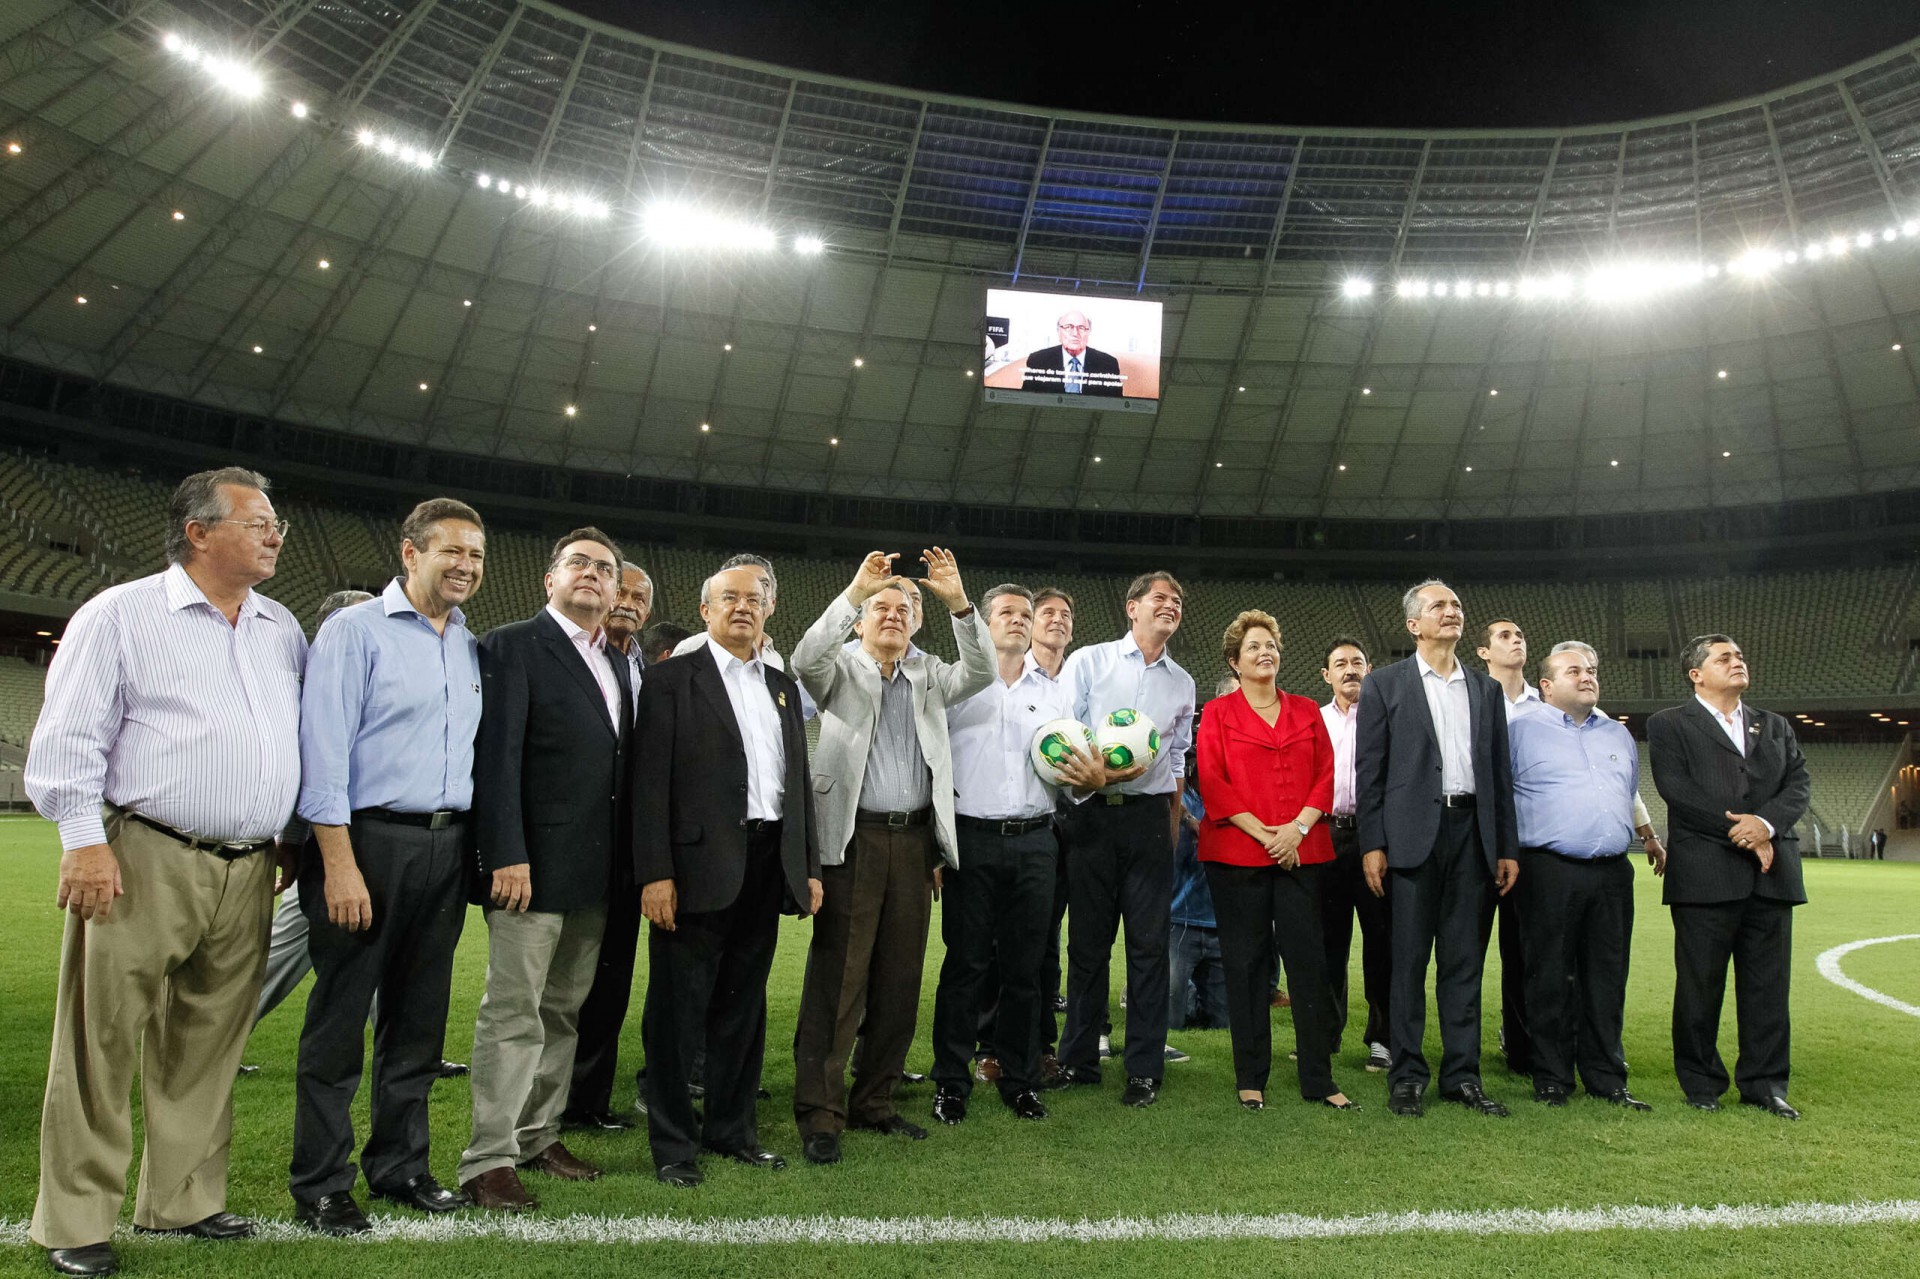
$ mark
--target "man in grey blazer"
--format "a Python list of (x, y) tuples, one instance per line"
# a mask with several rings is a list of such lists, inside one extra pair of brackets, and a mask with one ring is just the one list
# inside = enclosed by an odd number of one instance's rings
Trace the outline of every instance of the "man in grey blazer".
[[(812, 767), (813, 818), (824, 883), (823, 905), (815, 917), (796, 1036), (795, 1113), (806, 1159), (817, 1164), (839, 1161), (841, 1132), (848, 1126), (924, 1139), (927, 1131), (897, 1115), (892, 1098), (915, 1028), (931, 909), (942, 859), (957, 866), (953, 773), (945, 710), (989, 685), (996, 672), (987, 624), (969, 602), (952, 553), (937, 547), (922, 552), (929, 573), (921, 584), (950, 611), (961, 661), (953, 664), (910, 647), (918, 616), (904, 579), (893, 576), (894, 554), (870, 552), (846, 592), (835, 598), (792, 653), (793, 670), (820, 708), (821, 732)], [(857, 1038), (853, 1093), (847, 1095), (845, 1072)], [(844, 644), (850, 627), (859, 644)]]
[(1466, 620), (1459, 600), (1445, 583), (1431, 579), (1407, 591), (1402, 601), (1408, 630), (1417, 643), (1414, 656), (1373, 671), (1364, 681), (1356, 725), (1355, 782), (1358, 839), (1367, 886), (1379, 897), (1391, 892), (1390, 1111), (1399, 1116), (1420, 1117), (1430, 1070), (1422, 1049), (1426, 1014), (1426, 974), (1430, 955), (1436, 964), (1435, 993), (1443, 1046), (1439, 1095), (1479, 1113), (1505, 1117), (1507, 1108), (1483, 1093), (1480, 1076), (1481, 984), (1487, 933), (1496, 893), (1510, 892), (1520, 870), (1504, 693), (1487, 674), (1463, 667), (1455, 652)]

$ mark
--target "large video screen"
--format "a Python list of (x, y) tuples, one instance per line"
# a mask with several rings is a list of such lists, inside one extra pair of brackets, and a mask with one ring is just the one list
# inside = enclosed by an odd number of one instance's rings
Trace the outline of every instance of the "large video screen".
[(987, 292), (983, 379), (985, 396), (990, 402), (1155, 413), (1159, 399), (1162, 305), (1158, 302), (1090, 297), (1083, 295), (992, 289)]

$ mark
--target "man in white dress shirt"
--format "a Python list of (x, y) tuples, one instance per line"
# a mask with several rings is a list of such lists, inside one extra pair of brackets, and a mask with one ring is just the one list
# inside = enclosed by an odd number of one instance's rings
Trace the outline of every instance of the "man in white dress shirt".
[(1059, 1054), (1065, 1078), (1072, 1084), (1100, 1083), (1099, 1038), (1109, 1013), (1109, 960), (1119, 924), (1125, 921), (1128, 989), (1123, 1104), (1139, 1108), (1155, 1104), (1164, 1070), (1169, 1001), (1169, 940), (1174, 856), (1187, 751), (1191, 744), (1196, 695), (1194, 681), (1166, 649), (1183, 616), (1184, 596), (1172, 574), (1156, 570), (1136, 577), (1126, 592), (1127, 633), (1115, 641), (1084, 647), (1070, 655), (1061, 678), (1073, 692), (1075, 718), (1094, 728), (1115, 709), (1135, 709), (1150, 718), (1159, 730), (1162, 748), (1151, 764), (1105, 774), (1101, 793), (1072, 808), (1062, 820), (1071, 843), (1068, 1011)]
[[(62, 846), (57, 903), (67, 911), (41, 1134), (41, 1178), (30, 1234), (60, 1274), (104, 1275), (118, 1267), (110, 1241), (132, 1153), (130, 1091), (137, 1068), (142, 1082), (145, 1143), (134, 1212), (135, 1229), (221, 1240), (252, 1235), (254, 1223), (226, 1212), (232, 1085), (262, 982), (276, 879), (274, 841), (289, 821), (300, 786), (299, 701), (307, 644), (298, 624), (283, 606), (251, 589), (273, 575), (288, 526), (275, 515), (263, 477), (239, 467), (189, 475), (170, 502), (165, 572), (104, 590), (75, 612), (53, 664), (24, 772), (25, 789), (43, 816), (58, 823)], [(282, 878), (291, 870), (293, 849), (282, 847)]]
[(1321, 911), (1327, 970), (1336, 1028), (1336, 1046), (1347, 1025), (1351, 940), (1357, 916), (1362, 936), (1363, 990), (1368, 1009), (1362, 1041), (1366, 1071), (1383, 1074), (1390, 1066), (1389, 1038), (1391, 913), (1388, 898), (1374, 895), (1366, 886), (1357, 839), (1354, 761), (1355, 732), (1363, 683), (1371, 668), (1362, 641), (1344, 636), (1331, 640), (1321, 674), (1335, 695), (1320, 709), (1334, 747), (1334, 806), (1327, 816), (1336, 858), (1322, 879)]
[[(1498, 1040), (1509, 1070), (1520, 1075), (1532, 1075), (1532, 1036), (1526, 1011), (1527, 974), (1521, 899), (1525, 894), (1511, 893), (1496, 899), (1498, 942), (1501, 965), (1501, 1023)], [(1488, 674), (1501, 688), (1508, 723), (1543, 706), (1539, 689), (1527, 681), (1525, 669), (1528, 658), (1528, 643), (1523, 628), (1511, 618), (1497, 617), (1481, 626), (1476, 654), (1486, 665)], [(1490, 915), (1485, 928), (1491, 934), (1496, 919)]]

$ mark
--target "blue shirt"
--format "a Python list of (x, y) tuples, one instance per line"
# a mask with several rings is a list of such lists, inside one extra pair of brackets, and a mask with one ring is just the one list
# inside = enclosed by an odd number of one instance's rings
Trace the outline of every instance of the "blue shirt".
[[(1175, 853), (1173, 894), (1170, 915), (1172, 924), (1193, 927), (1217, 928), (1217, 920), (1208, 882), (1198, 856), (1198, 832), (1183, 821)], [(1198, 821), (1205, 821), (1205, 811), (1196, 786), (1183, 791), (1182, 800), (1187, 815)]]
[(1523, 848), (1543, 848), (1568, 857), (1587, 859), (1623, 853), (1633, 840), (1633, 804), (1637, 789), (1638, 759), (1635, 742), (1625, 726), (1597, 712), (1578, 724), (1562, 710), (1545, 705), (1513, 720), (1509, 728), (1519, 846)]
[(437, 633), (408, 599), (398, 578), (377, 599), (343, 609), (329, 618), (315, 638), (301, 700), (300, 749), (302, 776), (297, 813), (312, 824), (346, 825), (353, 810), (379, 807), (401, 812), (466, 811), (472, 803), (473, 744), (483, 702), (476, 641), (458, 607), (451, 610), (444, 633)]
[(1060, 678), (1072, 690), (1075, 718), (1098, 731), (1099, 721), (1113, 711), (1127, 707), (1146, 713), (1160, 734), (1160, 753), (1142, 776), (1110, 789), (1127, 794), (1171, 794), (1184, 774), (1186, 753), (1191, 747), (1196, 695), (1194, 680), (1165, 651), (1150, 665), (1130, 632), (1118, 640), (1082, 648), (1069, 655)]

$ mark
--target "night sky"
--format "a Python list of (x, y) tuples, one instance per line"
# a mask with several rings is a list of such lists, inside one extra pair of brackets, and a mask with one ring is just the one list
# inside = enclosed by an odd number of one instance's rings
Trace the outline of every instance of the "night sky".
[(1904, 0), (1575, 0), (1535, 4), (1432, 0), (1402, 7), (1349, 3), (1233, 6), (1174, 0), (1097, 4), (917, 3), (912, 0), (561, 0), (567, 7), (657, 38), (824, 74), (1046, 107), (1206, 121), (1357, 127), (1488, 128), (1602, 123), (1694, 109), (1769, 91), (1838, 69), (1920, 35), (1920, 10)]

